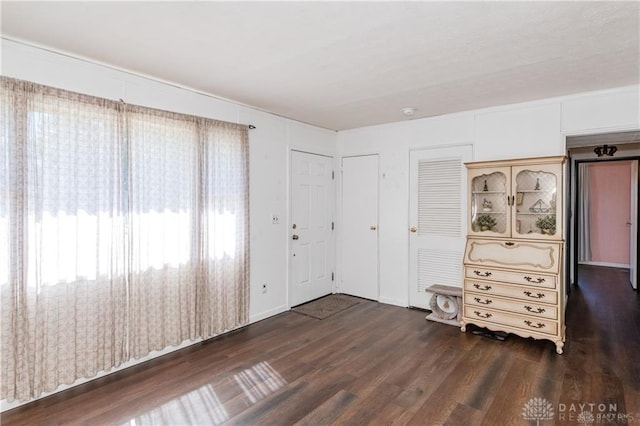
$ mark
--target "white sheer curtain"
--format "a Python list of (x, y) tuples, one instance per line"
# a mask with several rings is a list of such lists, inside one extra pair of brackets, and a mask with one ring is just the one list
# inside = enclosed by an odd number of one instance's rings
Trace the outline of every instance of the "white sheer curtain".
[(78, 377), (89, 377), (121, 363), (126, 357), (126, 299), (124, 205), (121, 175), (122, 154), (121, 121), (117, 103), (45, 88), (24, 82), (2, 80), (2, 171), (3, 193), (1, 215), (10, 232), (3, 234), (5, 268), (1, 277), (2, 301), (2, 397), (10, 400), (31, 398), (60, 385), (73, 383)]
[(248, 301), (248, 286), (240, 284), (248, 280), (249, 266), (249, 226), (247, 214), (249, 208), (248, 199), (249, 188), (248, 173), (248, 133), (229, 124), (208, 121), (201, 126), (200, 161), (200, 177), (203, 184), (200, 195), (202, 241), (199, 248), (202, 261), (199, 280), (210, 284), (199, 286), (200, 292), (198, 300), (202, 301), (199, 322), (201, 334), (210, 335), (228, 327), (230, 323), (236, 326), (244, 323), (248, 317), (248, 303), (231, 303), (235, 300)]
[(591, 261), (592, 257), (590, 241), (590, 181), (589, 166), (588, 164), (580, 163), (578, 169), (578, 173), (579, 189), (578, 187), (579, 198), (578, 233), (579, 237), (578, 258), (578, 262), (587, 262)]
[(198, 235), (196, 210), (197, 180), (196, 160), (198, 133), (195, 120), (181, 120), (174, 114), (134, 107), (127, 112), (130, 144), (129, 178), (130, 186), (129, 208), (131, 300), (130, 312), (131, 328), (131, 355), (135, 358), (141, 357), (153, 350), (161, 349), (169, 344), (174, 345), (195, 337), (196, 279), (198, 260), (193, 254)]
[(196, 337), (206, 338), (248, 322), (248, 142), (246, 126), (127, 105), (1, 77), (0, 192), (0, 247), (2, 251), (0, 270), (2, 347), (2, 399), (25, 400), (117, 366), (123, 362)]

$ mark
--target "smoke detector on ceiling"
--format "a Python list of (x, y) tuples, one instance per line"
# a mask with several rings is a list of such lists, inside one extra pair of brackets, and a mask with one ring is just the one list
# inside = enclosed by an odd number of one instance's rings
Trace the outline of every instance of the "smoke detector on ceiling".
[(405, 107), (401, 110), (403, 114), (403, 115), (407, 117), (411, 117), (414, 116), (414, 115), (417, 110), (415, 107)]

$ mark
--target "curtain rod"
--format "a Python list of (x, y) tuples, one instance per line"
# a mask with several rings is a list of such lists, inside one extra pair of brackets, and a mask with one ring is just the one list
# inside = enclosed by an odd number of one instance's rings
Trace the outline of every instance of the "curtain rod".
[[(248, 124), (248, 129), (251, 130), (256, 129), (256, 126), (252, 125), (253, 124)], [(120, 97), (119, 102), (126, 105), (127, 103), (121, 98)], [(176, 112), (172, 111), (168, 111), (171, 112), (173, 112), (177, 114), (186, 114), (184, 113)], [(207, 117), (202, 117), (205, 118), (209, 118)], [(212, 120), (216, 120), (218, 119), (214, 119)], [(153, 107), (150, 108), (154, 109)], [(237, 124), (239, 124), (238, 122)]]

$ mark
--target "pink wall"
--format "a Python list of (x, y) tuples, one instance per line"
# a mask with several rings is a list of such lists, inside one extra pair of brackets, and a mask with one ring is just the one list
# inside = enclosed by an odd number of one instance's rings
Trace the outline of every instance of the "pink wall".
[(620, 264), (629, 264), (630, 227), (625, 224), (630, 221), (630, 201), (631, 161), (621, 161), (619, 162), (595, 163), (589, 164), (590, 188), (591, 241), (592, 261)]

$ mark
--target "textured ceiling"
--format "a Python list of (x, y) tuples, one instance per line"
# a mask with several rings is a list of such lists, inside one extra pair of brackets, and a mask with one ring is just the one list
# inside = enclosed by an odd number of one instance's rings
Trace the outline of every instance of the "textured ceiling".
[(301, 121), (336, 130), (403, 120), (401, 108), (409, 105), (419, 109), (413, 118), (640, 83), (640, 45), (639, 2), (54, 2), (1, 2), (2, 34), (9, 38), (22, 40), (175, 83)]

